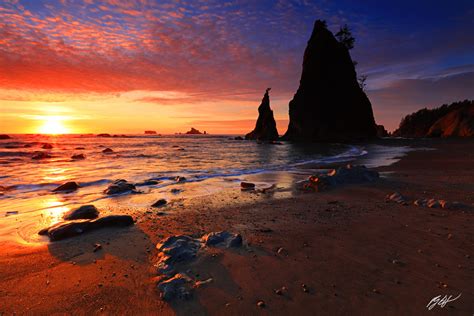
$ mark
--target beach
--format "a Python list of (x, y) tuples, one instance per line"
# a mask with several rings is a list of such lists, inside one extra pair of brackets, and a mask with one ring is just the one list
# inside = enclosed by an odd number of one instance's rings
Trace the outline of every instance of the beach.
[[(396, 163), (377, 168), (382, 178), (372, 183), (339, 186), (323, 192), (301, 192), (293, 188), (265, 192), (242, 192), (238, 184), (210, 194), (174, 201), (159, 209), (123, 206), (116, 202), (103, 208), (105, 213), (132, 215), (137, 220), (133, 228), (103, 229), (59, 242), (27, 244), (5, 241), (0, 252), (0, 314), (32, 314), (37, 315), (56, 314), (203, 315), (301, 314), (352, 315), (427, 315), (434, 314), (471, 315), (473, 311), (473, 263), (474, 144), (471, 140), (441, 140), (416, 141), (416, 146), (430, 148), (409, 152)], [(223, 230), (241, 234), (245, 245), (236, 249), (213, 248), (188, 264), (186, 272), (198, 280), (213, 279), (210, 283), (194, 289), (191, 299), (168, 302), (162, 300), (156, 287), (159, 276), (154, 265), (157, 255), (156, 244), (168, 236), (183, 234), (199, 237), (206, 233)], [(411, 199), (431, 198), (460, 202), (469, 207), (457, 209), (429, 208), (386, 201), (386, 194), (398, 192)], [(437, 295), (459, 296), (451, 303), (428, 310), (427, 305)], [(97, 242), (103, 248), (94, 252)]]

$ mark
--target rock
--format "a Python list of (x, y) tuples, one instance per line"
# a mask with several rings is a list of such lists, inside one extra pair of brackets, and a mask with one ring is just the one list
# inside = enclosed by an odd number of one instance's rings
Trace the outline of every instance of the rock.
[(97, 252), (97, 251), (102, 249), (102, 248), (101, 244), (95, 244), (94, 247), (93, 252)]
[(185, 177), (181, 176), (176, 176), (175, 179), (176, 182), (185, 182), (187, 179)]
[(3, 140), (10, 139), (12, 138), (8, 135), (4, 134), (0, 134), (0, 140)]
[(438, 200), (432, 199), (430, 199), (428, 200), (426, 205), (430, 208), (440, 208), (441, 206)]
[(264, 308), (266, 306), (264, 301), (263, 300), (259, 300), (258, 302), (257, 300), (257, 306), (261, 308)]
[(133, 225), (134, 222), (132, 217), (128, 215), (111, 215), (100, 218), (92, 220), (87, 220), (68, 222), (61, 222), (50, 227), (41, 230), (38, 234), (41, 235), (47, 235), (51, 241), (56, 241), (80, 235), (84, 233), (102, 228), (109, 227), (123, 227)]
[(425, 199), (418, 199), (414, 201), (414, 205), (422, 207), (426, 207), (427, 205), (427, 200)]
[(279, 137), (278, 132), (276, 127), (276, 123), (273, 115), (273, 111), (271, 110), (270, 105), (269, 92), (271, 88), (267, 88), (261, 103), (258, 109), (259, 115), (254, 130), (246, 135), (244, 139), (257, 140), (277, 140)]
[(178, 194), (183, 191), (180, 189), (174, 188), (169, 191), (174, 194)]
[(145, 186), (156, 185), (160, 183), (161, 183), (161, 181), (155, 180), (146, 180), (142, 182), (140, 182), (135, 184), (135, 186)]
[(377, 137), (381, 138), (388, 137), (390, 136), (388, 132), (383, 125), (376, 125), (376, 131)]
[(152, 130), (148, 130), (144, 132), (144, 134), (149, 135), (155, 135), (158, 133), (156, 131)]
[(241, 234), (233, 234), (226, 231), (221, 231), (219, 232), (212, 232), (203, 236), (200, 240), (207, 246), (221, 246), (226, 248), (230, 248), (241, 247), (243, 242)]
[(76, 160), (81, 160), (85, 159), (85, 155), (83, 154), (78, 154), (71, 156), (71, 159)]
[(474, 100), (463, 100), (465, 101), (456, 102), (449, 104), (445, 104), (440, 107), (431, 109), (425, 108), (404, 117), (401, 121), (397, 130), (394, 131), (393, 135), (399, 137), (470, 137), (474, 136)]
[(97, 137), (112, 137), (110, 134), (106, 133), (100, 133), (102, 134), (97, 134)]
[(184, 274), (179, 273), (171, 278), (166, 280), (159, 283), (157, 287), (161, 292), (161, 297), (166, 301), (170, 301), (176, 299), (188, 299), (191, 295), (190, 291), (191, 289), (190, 284), (192, 281), (189, 277)]
[(158, 207), (165, 206), (167, 203), (168, 202), (164, 199), (160, 199), (157, 201), (153, 204), (152, 203), (152, 207)]
[(69, 192), (77, 190), (80, 186), (75, 182), (71, 182), (73, 181), (69, 182), (68, 182), (61, 185), (52, 191), (55, 192)]
[(63, 217), (64, 220), (68, 220), (87, 219), (94, 219), (98, 217), (99, 216), (99, 212), (95, 206), (93, 205), (84, 205), (76, 209), (72, 210), (71, 210), (65, 213)]
[(106, 149), (102, 150), (102, 153), (108, 154), (109, 153), (113, 153), (114, 151), (113, 150), (109, 148), (104, 148)]
[(121, 179), (114, 181), (104, 192), (105, 194), (110, 195), (125, 193), (127, 192), (132, 193), (138, 193), (134, 184), (130, 183), (125, 180)]
[(186, 134), (191, 135), (195, 134), (194, 135), (202, 134), (200, 131), (194, 128), (191, 128), (190, 130), (186, 132)]
[(33, 160), (37, 160), (48, 159), (52, 157), (52, 156), (46, 153), (42, 152), (39, 152), (35, 153), (32, 157)]
[(75, 150), (83, 150), (86, 148), (84, 147), (75, 147)]
[(167, 275), (172, 275), (174, 272), (174, 264), (180, 262), (193, 260), (197, 255), (197, 253), (201, 246), (199, 241), (189, 236), (185, 235), (178, 235), (176, 236), (171, 236), (167, 238), (156, 246), (156, 247), (160, 252), (157, 263), (155, 265), (159, 273)]
[(371, 139), (376, 137), (376, 126), (370, 101), (359, 85), (354, 65), (348, 50), (342, 43), (338, 42), (334, 36), (327, 28), (323, 21), (317, 20), (304, 54), (302, 73), (298, 90), (289, 104), (289, 127), (283, 139), (298, 141), (351, 141)]
[(347, 184), (354, 184), (361, 183), (372, 182), (378, 179), (379, 175), (377, 171), (371, 170), (363, 166), (355, 166), (348, 164), (348, 165), (334, 169), (330, 171), (326, 174), (322, 174), (317, 176), (311, 176), (308, 180), (304, 185), (304, 189), (312, 189), (318, 192), (326, 189), (330, 187)]
[(254, 183), (246, 182), (241, 182), (241, 188), (244, 190), (250, 190), (255, 189), (255, 185)]
[(239, 140), (240, 141), (244, 140), (244, 138), (240, 136), (237, 136), (233, 139), (235, 140)]
[(51, 149), (54, 147), (50, 144), (46, 143), (44, 144), (43, 144), (42, 148), (45, 149)]

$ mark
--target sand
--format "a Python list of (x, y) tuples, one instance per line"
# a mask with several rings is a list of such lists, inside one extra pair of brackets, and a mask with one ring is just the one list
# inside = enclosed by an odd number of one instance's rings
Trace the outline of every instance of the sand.
[[(319, 193), (279, 192), (260, 194), (241, 192), (239, 187), (207, 196), (172, 203), (166, 207), (146, 210), (115, 208), (106, 211), (130, 214), (137, 218), (136, 226), (124, 229), (107, 229), (60, 242), (29, 245), (3, 243), (0, 253), (0, 314), (60, 314), (199, 315), (203, 314), (336, 315), (429, 315), (437, 314), (473, 315), (473, 211), (469, 209), (448, 210), (387, 203), (384, 196), (397, 191), (411, 198), (434, 198), (460, 202), (474, 206), (474, 141), (438, 141), (422, 144), (437, 150), (412, 152), (393, 165), (379, 169), (384, 177), (375, 183), (345, 186)], [(189, 234), (197, 237), (209, 231), (226, 230), (242, 234), (246, 246), (233, 250), (213, 249), (186, 267), (193, 278), (204, 280), (212, 276), (213, 282), (195, 290), (192, 300), (164, 302), (156, 289), (157, 270), (152, 266), (158, 253), (154, 246), (163, 238), (175, 234)], [(440, 295), (458, 295), (462, 296), (444, 307), (438, 306), (429, 311), (426, 306), (433, 297)], [(103, 245), (101, 250), (93, 252), (95, 243)], [(257, 307), (258, 300), (265, 301), (265, 307)], [(281, 296), (274, 291), (283, 288)]]

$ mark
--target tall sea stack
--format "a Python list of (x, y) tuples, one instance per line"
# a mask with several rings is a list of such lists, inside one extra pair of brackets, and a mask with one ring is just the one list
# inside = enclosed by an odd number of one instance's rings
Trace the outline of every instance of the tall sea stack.
[(244, 139), (259, 140), (270, 140), (268, 141), (277, 140), (279, 137), (278, 132), (276, 127), (276, 123), (273, 114), (273, 112), (270, 107), (270, 103), (269, 94), (270, 88), (267, 88), (263, 98), (261, 104), (258, 109), (259, 115), (256, 124), (255, 129), (251, 132), (246, 135)]
[(298, 141), (319, 141), (323, 142), (332, 141), (353, 141), (364, 140), (376, 137), (376, 126), (370, 101), (358, 83), (355, 68), (348, 50), (342, 43), (338, 42), (334, 36), (326, 27), (325, 22), (317, 20), (304, 54), (302, 74), (299, 87), (293, 99), (289, 104), (289, 127), (283, 139)]

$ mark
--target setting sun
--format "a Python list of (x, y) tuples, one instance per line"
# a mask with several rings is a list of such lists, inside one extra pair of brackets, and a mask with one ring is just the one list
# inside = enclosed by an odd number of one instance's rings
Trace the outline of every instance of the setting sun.
[(42, 134), (65, 134), (70, 133), (70, 129), (64, 125), (61, 118), (59, 117), (45, 117), (44, 122), (39, 128), (38, 132)]

